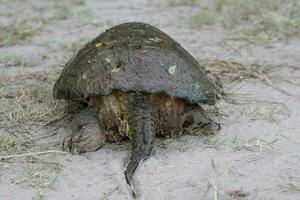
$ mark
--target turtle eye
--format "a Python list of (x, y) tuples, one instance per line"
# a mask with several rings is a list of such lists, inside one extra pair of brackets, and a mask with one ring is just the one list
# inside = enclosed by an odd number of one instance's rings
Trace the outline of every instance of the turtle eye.
[(194, 124), (194, 120), (193, 116), (187, 116), (187, 117), (184, 122), (182, 126), (184, 128), (186, 128)]

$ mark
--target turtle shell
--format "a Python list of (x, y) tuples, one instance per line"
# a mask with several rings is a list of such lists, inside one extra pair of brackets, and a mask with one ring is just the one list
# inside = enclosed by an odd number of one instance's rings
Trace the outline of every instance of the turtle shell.
[(118, 25), (106, 31), (87, 44), (81, 49), (77, 53), (66, 65), (54, 86), (54, 97), (60, 99), (85, 99), (91, 96), (107, 95), (116, 90), (127, 92), (139, 91), (149, 93), (163, 93), (168, 95), (172, 98), (179, 98), (184, 99), (192, 103), (199, 103), (214, 104), (216, 100), (216, 94), (211, 81), (205, 74), (204, 68), (200, 66), (196, 60), (178, 43), (160, 30), (150, 25), (142, 23), (132, 22)]

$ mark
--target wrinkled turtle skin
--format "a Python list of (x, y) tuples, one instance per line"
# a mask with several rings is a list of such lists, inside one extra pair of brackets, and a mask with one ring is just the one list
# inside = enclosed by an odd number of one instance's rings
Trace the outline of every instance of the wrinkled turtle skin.
[(67, 112), (79, 111), (74, 116), (72, 121), (66, 126), (69, 134), (62, 142), (62, 148), (67, 151), (78, 153), (97, 150), (106, 142), (115, 142), (130, 138), (132, 142), (132, 155), (125, 171), (125, 177), (128, 184), (132, 186), (132, 176), (139, 163), (151, 155), (155, 136), (175, 136), (183, 133), (194, 134), (212, 134), (221, 127), (209, 118), (199, 103), (214, 105), (219, 94), (216, 86), (222, 87), (220, 82), (216, 83), (187, 51), (165, 33), (150, 25), (142, 23), (133, 22), (119, 25), (112, 28), (101, 34), (82, 48), (66, 65), (54, 86), (53, 94), (55, 98), (66, 100), (66, 108)]

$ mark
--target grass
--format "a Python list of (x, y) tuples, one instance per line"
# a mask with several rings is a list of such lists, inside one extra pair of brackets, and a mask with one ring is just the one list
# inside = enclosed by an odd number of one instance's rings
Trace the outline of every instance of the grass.
[(15, 141), (9, 137), (5, 135), (1, 131), (0, 129), (0, 156), (16, 153), (17, 152), (18, 154), (19, 150), (19, 149)]
[[(59, 164), (54, 157), (48, 156), (38, 157), (33, 155), (16, 159), (4, 160), (0, 160), (0, 178), (10, 177), (10, 182), (11, 180), (14, 184), (18, 184), (36, 189), (39, 197), (43, 198), (44, 189), (53, 186), (57, 178), (58, 174), (61, 169)], [(15, 155), (31, 152), (48, 150), (53, 149), (53, 146), (47, 143), (43, 144), (35, 140), (31, 137), (27, 137), (26, 134), (18, 134), (18, 138), (3, 132), (2, 132), (0, 128), (0, 156)]]
[(8, 173), (9, 172), (13, 170), (13, 167), (11, 163), (1, 163), (0, 161), (0, 180), (1, 178), (1, 177)]
[(75, 5), (84, 5), (85, 4), (85, 0), (72, 0), (72, 3)]
[(208, 68), (214, 72), (220, 74), (225, 74), (230, 76), (235, 79), (252, 78), (260, 78), (260, 76), (263, 76), (271, 71), (271, 66), (264, 65), (263, 63), (250, 62), (246, 62), (242, 63), (234, 61), (228, 60), (215, 60), (215, 61), (208, 64)]
[(204, 143), (210, 147), (217, 149), (221, 148), (219, 147), (226, 144), (227, 144), (230, 138), (219, 135), (214, 135), (210, 136), (203, 136), (202, 138)]
[(56, 12), (55, 17), (58, 20), (65, 20), (70, 18), (74, 16), (74, 15), (70, 7), (71, 6), (66, 5), (57, 4), (56, 3), (54, 7)]
[[(35, 139), (31, 134), (31, 130), (40, 132), (42, 126), (54, 120), (63, 116), (63, 103), (53, 99), (52, 94), (53, 84), (58, 75), (55, 69), (49, 72), (33, 73), (25, 72), (22, 67), (33, 64), (22, 56), (13, 55), (1, 55), (1, 63), (6, 66), (21, 66), (19, 72), (13, 76), (9, 76), (5, 74), (0, 74), (0, 156), (15, 155), (31, 152), (50, 150), (57, 147), (49, 142), (43, 144)], [(32, 187), (36, 189), (40, 198), (43, 198), (43, 193), (44, 189), (50, 187), (55, 183), (60, 167), (56, 160), (48, 156), (27, 156), (16, 159), (4, 160), (0, 160), (0, 175), (1, 179), (7, 177), (16, 184)], [(9, 23), (0, 25), (0, 47), (6, 47), (18, 44), (23, 44), (27, 42), (38, 33), (46, 21), (40, 23), (44, 18), (40, 15), (24, 19), (23, 13), (11, 16)], [(5, 13), (8, 16), (12, 13)], [(50, 17), (46, 20), (54, 19)], [(68, 12), (65, 17), (68, 18)], [(69, 47), (71, 49), (76, 47)]]
[(277, 122), (280, 115), (282, 115), (286, 113), (287, 109), (286, 107), (280, 104), (276, 105), (270, 105), (256, 106), (252, 106), (245, 108), (244, 109), (242, 113), (243, 115), (248, 116), (250, 120), (263, 120), (269, 122)]
[[(18, 44), (22, 44), (28, 41), (37, 34), (40, 30), (44, 28), (46, 24), (54, 22), (55, 23), (59, 22), (57, 21), (67, 20), (72, 18), (78, 14), (71, 9), (75, 6), (82, 6), (85, 4), (85, 0), (71, 0), (67, 1), (49, 1), (46, 7), (29, 3), (23, 4), (22, 2), (6, 1), (7, 6), (12, 8), (6, 10), (2, 15), (8, 18), (7, 23), (0, 24), (0, 47), (9, 46)], [(28, 17), (27, 13), (33, 13), (36, 14)], [(84, 14), (80, 13), (78, 18), (82, 18)], [(48, 11), (51, 15), (44, 15)]]
[[(34, 152), (42, 152), (37, 155), (42, 154), (45, 152), (51, 151), (48, 153), (52, 153), (51, 150), (56, 149), (57, 145), (55, 141), (50, 140), (46, 142), (42, 142), (42, 141), (43, 140), (39, 139), (41, 133), (41, 129), (36, 128), (32, 127), (31, 128), (27, 127), (22, 127), (22, 129), (14, 130), (4, 131), (4, 129), (0, 129), (0, 156), (6, 157), (4, 156), (18, 157), (17, 155), (23, 154), (27, 154), (29, 153), (31, 155), (20, 157), (21, 158), (31, 158), (35, 156)], [(0, 164), (2, 160), (7, 158), (0, 158)]]
[(35, 188), (37, 191), (40, 198), (44, 198), (44, 189), (53, 187), (54, 183), (56, 182), (58, 175), (58, 173), (61, 169), (60, 165), (56, 162), (52, 162), (40, 160), (35, 161), (37, 160), (34, 158), (29, 162), (27, 162), (27, 164), (25, 168), (25, 172), (22, 176), (18, 177), (16, 181), (13, 183), (17, 184), (21, 184), (25, 186)]
[(22, 43), (29, 40), (31, 38), (38, 32), (40, 27), (39, 25), (35, 25), (35, 26), (28, 21), (30, 20), (16, 20), (11, 23), (12, 24), (6, 25), (0, 25), (0, 47), (7, 46), (9, 46)]
[(273, 148), (273, 146), (279, 139), (278, 137), (274, 137), (273, 139), (269, 141), (259, 138), (253, 138), (249, 139), (246, 143), (243, 144), (239, 142), (238, 141), (236, 137), (232, 142), (232, 147), (234, 151), (239, 151), (243, 149), (250, 151), (262, 153), (264, 149), (269, 148)]
[[(222, 171), (220, 169), (220, 165), (213, 159), (211, 159), (210, 166), (211, 166), (212, 176), (212, 183), (208, 182), (208, 183), (205, 189), (205, 199), (221, 200), (222, 199), (229, 199), (228, 197), (228, 196), (232, 197), (230, 199), (239, 199), (245, 197), (246, 197), (250, 194), (241, 189), (235, 190), (224, 191), (221, 186), (222, 178), (227, 175), (227, 174), (231, 176), (234, 172), (232, 167), (227, 169), (228, 170)], [(212, 195), (208, 195), (211, 190)]]
[[(53, 79), (50, 74), (44, 73), (42, 74), (18, 75), (13, 79), (6, 78), (4, 75), (0, 77), (0, 119), (0, 128), (11, 128), (24, 125), (28, 125), (32, 124), (37, 125), (41, 125), (49, 123), (50, 121), (62, 116), (62, 110), (63, 103), (57, 101), (53, 99), (52, 94), (52, 81), (48, 79)], [(33, 82), (29, 80), (36, 80)]]
[[(232, 33), (232, 32), (242, 37), (252, 38), (258, 40), (263, 40), (286, 39), (292, 36), (300, 37), (300, 12), (298, 12), (300, 8), (300, 2), (297, 0), (245, 0), (241, 1), (229, 0), (199, 0), (199, 11), (195, 14), (186, 18), (189, 25), (194, 28), (199, 29), (206, 25), (216, 24), (222, 27)], [(184, 0), (176, 3), (175, 5), (186, 4)]]
[(280, 186), (280, 190), (283, 192), (295, 192), (300, 193), (300, 178), (297, 178), (289, 176), (287, 177), (282, 178), (283, 182)]
[[(10, 78), (3, 75), (0, 76), (0, 155), (16, 154), (39, 149), (47, 149), (52, 147), (41, 146), (29, 138), (25, 138), (21, 141), (16, 140), (1, 133), (1, 128), (13, 130), (15, 128), (22, 129), (26, 126), (33, 126), (46, 124), (51, 121), (62, 116), (63, 106), (62, 102), (55, 101), (51, 96), (53, 83), (56, 73), (47, 73), (29, 74), (20, 73), (15, 78)], [(215, 1), (218, 3), (191, 19), (190, 23), (198, 28), (204, 25), (210, 25), (218, 23), (226, 29), (236, 31), (247, 31), (241, 33), (245, 35), (249, 34), (256, 37), (265, 36), (269, 31), (273, 33), (279, 31), (273, 27), (279, 26), (266, 18), (264, 19), (270, 24), (253, 24), (253, 28), (262, 27), (268, 27), (262, 30), (250, 28), (252, 25), (247, 18), (240, 19), (235, 23), (235, 19), (228, 15), (229, 9), (233, 9), (235, 5), (227, 4), (222, 4), (222, 1)], [(55, 183), (60, 166), (56, 161), (52, 162), (48, 158), (42, 160), (35, 157), (23, 159), (24, 163), (24, 173), (16, 179), (16, 183), (36, 188), (40, 197), (43, 197), (43, 192), (44, 188), (50, 187)], [(260, 138), (255, 138), (244, 141), (236, 137), (231, 137), (213, 136), (205, 139), (208, 144), (217, 147), (224, 145), (229, 145), (235, 151), (245, 150), (250, 151), (260, 152), (264, 149), (270, 147), (277, 142), (276, 138), (269, 140), (263, 140)], [(0, 46), (7, 46), (22, 43), (31, 39), (40, 29), (29, 23), (19, 24), (23, 21), (16, 22), (10, 25), (0, 27)], [(236, 78), (264, 76), (269, 72), (263, 65), (255, 64), (241, 64), (233, 61), (223, 62), (223, 70), (228, 70), (220, 72), (230, 74)], [(258, 108), (245, 110), (245, 114), (256, 119), (258, 118), (276, 120), (277, 116), (280, 112), (268, 108), (270, 112), (268, 115)], [(74, 54), (82, 44), (86, 41), (80, 40), (64, 44), (59, 44), (59, 51), (68, 52), (67, 54)], [(9, 66), (24, 66), (28, 65), (27, 60), (19, 56), (9, 56), (0, 60)], [(64, 20), (72, 18), (75, 14), (67, 7), (61, 7), (56, 11), (59, 20)], [(170, 0), (170, 5), (174, 6), (181, 5), (199, 5), (197, 0)], [(214, 183), (214, 192), (218, 199), (218, 178), (218, 169), (216, 164), (212, 161), (212, 165), (213, 171), (216, 176)], [(299, 187), (298, 182), (290, 181), (285, 184), (289, 191), (296, 191)], [(6, 163), (0, 169), (0, 178), (3, 173), (8, 173), (13, 168), (13, 164)], [(214, 107), (214, 112), (226, 115), (230, 115), (227, 107)], [(224, 16), (231, 20), (232, 24), (226, 24), (221, 18)], [(85, 4), (83, 0), (73, 0), (74, 4), (79, 5)], [(251, 13), (244, 13), (241, 11), (238, 15), (248, 15), (253, 17)], [(174, 140), (164, 140), (163, 146), (167, 146), (169, 142)], [(251, 8), (245, 7), (244, 11), (258, 9), (257, 7)], [(272, 12), (278, 11), (282, 8), (271, 8)], [(180, 150), (185, 151), (187, 146), (183, 144)], [(217, 11), (221, 13), (219, 18), (216, 15)], [(295, 16), (293, 14), (290, 19), (295, 20)], [(285, 31), (294, 35), (289, 29)], [(279, 32), (279, 34), (287, 34), (284, 32)], [(261, 13), (256, 14), (259, 18)], [(214, 68), (218, 70), (218, 65)], [(236, 2), (238, 5), (242, 2)], [(287, 26), (293, 27), (292, 24)], [(266, 10), (270, 8), (262, 8)]]
[(245, 61), (242, 63), (236, 61), (230, 60), (221, 60), (207, 61), (203, 60), (199, 62), (213, 73), (217, 74), (221, 76), (230, 78), (232, 82), (233, 81), (246, 79), (248, 78), (257, 79), (263, 82), (274, 89), (280, 92), (289, 96), (297, 96), (296, 94), (292, 94), (276, 85), (275, 83), (278, 83), (283, 81), (288, 82), (294, 85), (298, 85), (297, 82), (291, 81), (292, 77), (287, 77), (272, 73), (277, 66), (263, 63), (254, 61), (254, 62)]
[(214, 136), (209, 136), (203, 137), (203, 139), (204, 143), (210, 147), (217, 149), (220, 149), (220, 147), (230, 147), (234, 152), (238, 151), (247, 150), (245, 151), (257, 152), (262, 153), (264, 149), (271, 148), (280, 140), (280, 137), (275, 135), (271, 138), (267, 139), (257, 138), (256, 137), (250, 138), (246, 140), (242, 140), (242, 139), (236, 136), (212, 135)]
[(217, 116), (225, 116), (225, 117), (230, 115), (232, 112), (229, 107), (230, 106), (224, 105), (214, 105), (216, 106), (209, 107), (209, 113), (210, 113)]
[(197, 4), (199, 0), (167, 0), (167, 5), (170, 6), (180, 6), (187, 5), (189, 6)]
[(6, 67), (13, 66), (27, 66), (33, 64), (27, 59), (26, 59), (21, 55), (15, 55), (11, 54), (13, 55), (8, 55), (0, 56), (0, 60), (1, 60), (0, 62), (6, 66)]

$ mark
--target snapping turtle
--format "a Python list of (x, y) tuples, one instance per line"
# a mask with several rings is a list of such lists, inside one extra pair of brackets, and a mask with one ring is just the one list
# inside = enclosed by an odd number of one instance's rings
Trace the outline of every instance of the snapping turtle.
[(212, 80), (194, 58), (178, 43), (155, 27), (142, 23), (133, 22), (119, 25), (112, 28), (101, 34), (82, 48), (66, 65), (54, 86), (54, 98), (65, 99), (67, 111), (80, 111), (67, 126), (69, 134), (62, 142), (62, 149), (75, 153), (98, 150), (105, 142), (114, 142), (129, 138), (132, 142), (132, 155), (125, 171), (125, 177), (128, 184), (132, 186), (132, 176), (141, 161), (150, 156), (153, 146), (155, 136), (174, 136), (184, 133), (193, 134), (197, 133), (210, 134), (221, 127), (209, 118), (199, 103), (215, 105), (218, 93), (215, 85), (221, 86), (220, 82)]

